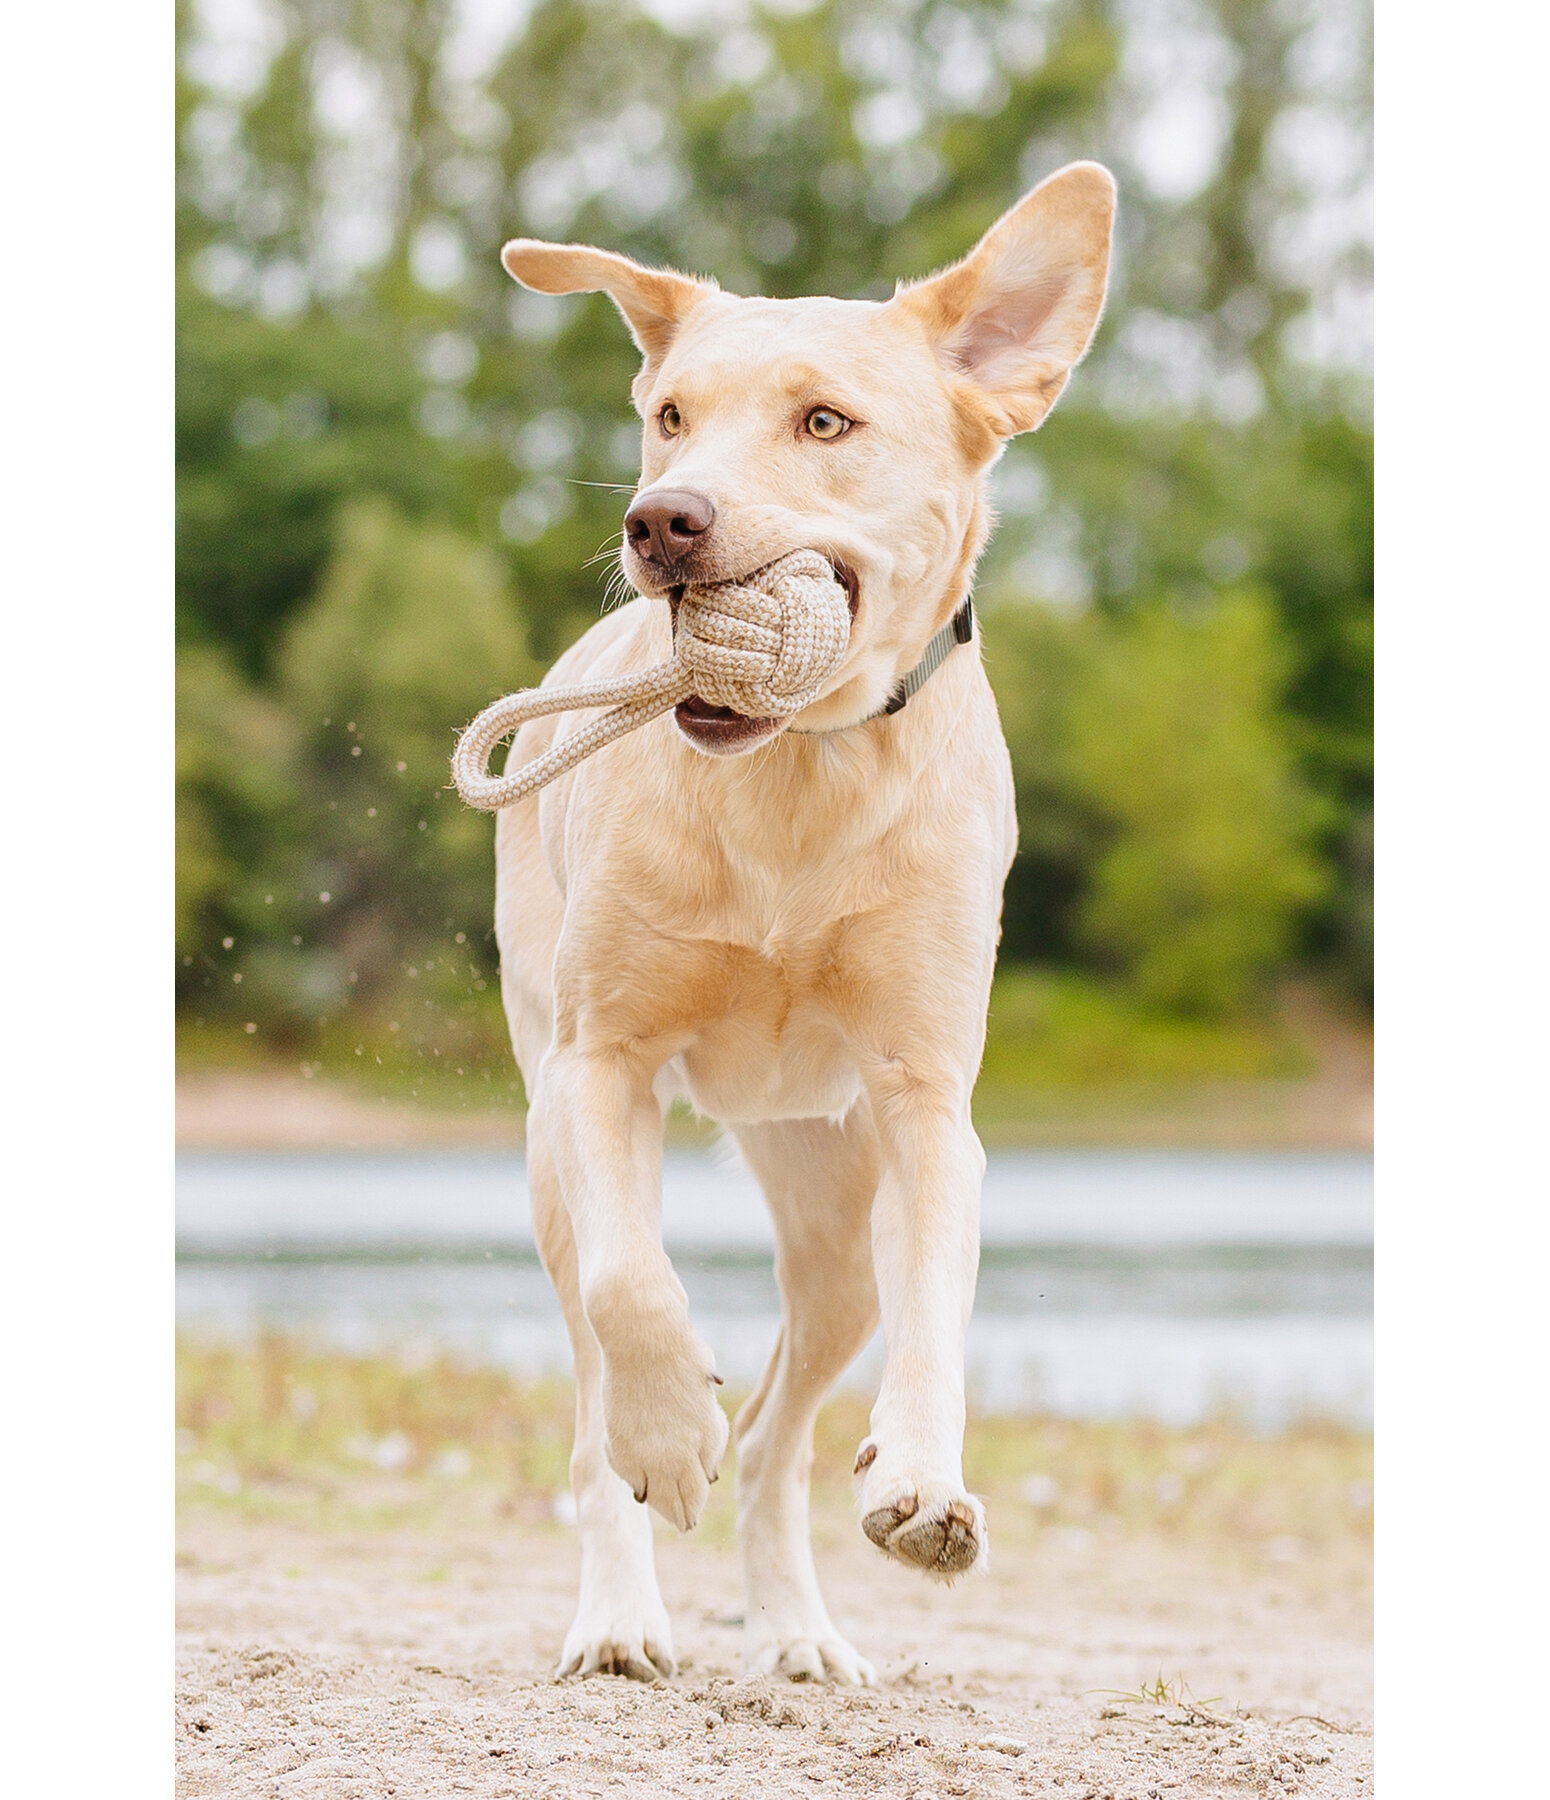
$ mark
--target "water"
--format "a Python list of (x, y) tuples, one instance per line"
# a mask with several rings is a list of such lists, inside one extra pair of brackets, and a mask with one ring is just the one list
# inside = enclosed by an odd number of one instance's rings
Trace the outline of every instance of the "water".
[[(1096, 1153), (995, 1153), (983, 1189), (983, 1259), (967, 1354), (971, 1400), (997, 1410), (1040, 1408), (1085, 1418), (1142, 1415), (1183, 1424), (1225, 1404), (1267, 1427), (1307, 1410), (1366, 1425), (1372, 1408), (1372, 1182), (1370, 1158), (1351, 1155)], [(521, 1158), (496, 1154), (185, 1155), (178, 1160), (178, 1322), (193, 1333), (240, 1339), (273, 1327), (354, 1351), (451, 1352), (528, 1375), (568, 1370), (568, 1346), (556, 1301), (536, 1260)], [(729, 1382), (750, 1385), (768, 1355), (778, 1322), (769, 1221), (752, 1176), (736, 1161), (676, 1151), (664, 1163), (664, 1235), (701, 1330)], [(883, 1354), (875, 1339), (844, 1379), (861, 1392), (874, 1390)]]

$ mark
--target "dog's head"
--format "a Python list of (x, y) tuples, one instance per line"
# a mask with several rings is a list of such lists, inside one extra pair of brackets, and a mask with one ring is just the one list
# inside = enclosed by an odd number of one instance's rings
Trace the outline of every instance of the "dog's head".
[[(518, 240), (504, 246), (502, 262), (517, 281), (544, 293), (608, 292), (645, 358), (631, 393), (644, 422), (643, 475), (625, 522), (623, 561), (628, 580), (641, 592), (671, 598), (685, 586), (740, 578), (796, 548), (817, 549), (849, 590), (854, 624), (846, 660), (802, 722), (823, 730), (861, 721), (881, 705), (961, 601), (990, 525), (983, 480), (1007, 438), (1040, 425), (1094, 336), (1105, 293), (1115, 201), (1113, 177), (1095, 163), (1076, 163), (1047, 178), (999, 220), (962, 262), (879, 303), (823, 298), (775, 300), (727, 295), (711, 282), (650, 268), (601, 249)], [(690, 700), (678, 709), (678, 725), (697, 748), (722, 754), (745, 750), (780, 731), (783, 721), (749, 720)]]

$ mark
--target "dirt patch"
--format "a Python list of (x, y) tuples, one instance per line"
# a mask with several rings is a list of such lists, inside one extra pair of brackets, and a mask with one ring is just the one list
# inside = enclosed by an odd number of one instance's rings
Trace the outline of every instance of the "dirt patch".
[(1369, 1607), (1366, 1564), (1349, 1553), (1290, 1562), (1273, 1546), (1258, 1566), (1244, 1553), (1058, 1529), (996, 1546), (990, 1573), (941, 1589), (882, 1562), (836, 1508), (819, 1516), (820, 1569), (837, 1623), (879, 1667), (880, 1688), (860, 1693), (743, 1679), (739, 1674), (741, 1587), (735, 1555), (714, 1543), (659, 1537), (659, 1564), (682, 1667), (677, 1680), (646, 1688), (613, 1677), (554, 1685), (548, 1678), (570, 1616), (578, 1557), (573, 1533), (561, 1525), (471, 1518), (413, 1530), (323, 1529), (211, 1507), (190, 1507), (183, 1535), (177, 1732), (180, 1794), (246, 1797), (507, 1795), (557, 1800), (617, 1793), (643, 1797), (847, 1794), (911, 1797), (1042, 1795), (1061, 1800), (1162, 1800), (1162, 1796), (1357, 1795), (1371, 1791)]
[[(1270, 1150), (1370, 1150), (1372, 1142), (1372, 1090), (1369, 1064), (1354, 1055), (1305, 1080), (1200, 1084), (1192, 1087), (1084, 1092), (1016, 1097), (1016, 1106), (987, 1088), (981, 1133), (991, 1146), (1034, 1148), (1140, 1148)], [(520, 1149), (525, 1117), (518, 1107), (441, 1111), (384, 1095), (375, 1096), (321, 1076), (309, 1079), (272, 1071), (189, 1071), (177, 1081), (177, 1141), (181, 1148), (216, 1150), (306, 1150)], [(675, 1141), (709, 1142), (710, 1131), (674, 1116), (669, 1132)]]
[(179, 1073), (176, 1088), (176, 1139), (180, 1148), (222, 1150), (291, 1150), (520, 1149), (523, 1142), (523, 1113), (511, 1105), (487, 1111), (439, 1111), (408, 1101), (367, 1092), (321, 1076), (310, 1078), (274, 1071), (207, 1070)]

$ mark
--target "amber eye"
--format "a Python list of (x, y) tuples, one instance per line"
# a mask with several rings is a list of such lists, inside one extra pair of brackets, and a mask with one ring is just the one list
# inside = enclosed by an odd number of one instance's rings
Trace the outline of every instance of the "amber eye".
[(660, 429), (665, 436), (676, 436), (682, 431), (682, 421), (678, 409), (672, 403), (663, 407), (659, 415)]
[(810, 435), (822, 441), (831, 441), (843, 435), (850, 428), (852, 421), (831, 408), (819, 407), (812, 410), (806, 418), (805, 427)]

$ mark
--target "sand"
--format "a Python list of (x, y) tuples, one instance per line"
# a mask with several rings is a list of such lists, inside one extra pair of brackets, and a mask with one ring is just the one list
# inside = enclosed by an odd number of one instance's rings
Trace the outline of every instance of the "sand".
[[(376, 1800), (378, 1796), (720, 1796), (861, 1795), (903, 1800), (1036, 1795), (1068, 1800), (1160, 1800), (1164, 1797), (1371, 1793), (1370, 1587), (1365, 1552), (1276, 1540), (1253, 1551), (1057, 1528), (994, 1546), (992, 1570), (945, 1589), (883, 1562), (837, 1510), (818, 1519), (819, 1566), (837, 1623), (878, 1666), (880, 1686), (866, 1693), (740, 1677), (736, 1556), (709, 1542), (658, 1535), (659, 1565), (682, 1669), (674, 1681), (647, 1688), (612, 1676), (554, 1685), (548, 1678), (570, 1616), (578, 1554), (573, 1530), (548, 1521), (475, 1519), (388, 1530), (315, 1527), (211, 1506), (191, 1509), (182, 1532), (177, 1727), (179, 1795)], [(1141, 1696), (1161, 1676), (1168, 1699)]]
[[(1373, 1117), (1370, 1066), (1363, 1055), (1354, 1055), (1307, 1080), (1218, 1082), (1146, 1092), (1075, 1092), (1046, 1117), (992, 1118), (982, 1128), (991, 1147), (1279, 1150), (1371, 1150)], [(520, 1149), (523, 1139), (524, 1113), (512, 1104), (485, 1110), (439, 1110), (357, 1089), (343, 1082), (270, 1070), (191, 1070), (178, 1075), (177, 1136), (181, 1149), (269, 1151)], [(708, 1141), (711, 1132), (684, 1124), (675, 1133), (680, 1140)]]

